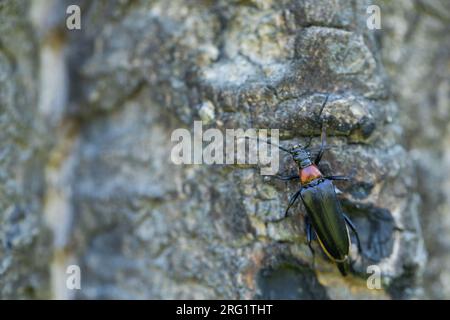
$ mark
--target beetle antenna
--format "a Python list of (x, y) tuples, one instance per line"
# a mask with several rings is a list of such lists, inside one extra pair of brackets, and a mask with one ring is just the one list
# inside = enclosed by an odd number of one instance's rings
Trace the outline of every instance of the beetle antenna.
[(308, 142), (303, 148), (306, 149), (308, 149), (311, 144), (312, 140), (313, 137), (311, 135)]
[(290, 154), (292, 154), (291, 151), (277, 144), (271, 142), (271, 141), (259, 138), (254, 138), (246, 136), (242, 137), (238, 137), (238, 139), (249, 139), (258, 141), (262, 141), (266, 143), (267, 144), (272, 145), (277, 147), (281, 150)]
[(329, 92), (326, 96), (324, 101), (321, 107), (319, 115), (319, 119), (322, 115), (322, 113), (328, 101), (330, 94)]
[[(309, 151), (315, 152), (316, 151), (322, 148), (320, 146), (315, 146), (313, 147), (305, 147), (306, 150)], [(336, 148), (338, 148), (338, 146), (334, 145), (327, 145), (323, 147), (324, 150), (330, 150)]]
[[(321, 106), (319, 114), (319, 118), (320, 118), (325, 107), (328, 101), (330, 95), (329, 92), (326, 96), (324, 101)], [(312, 138), (312, 135), (309, 139), (308, 143), (306, 144), (304, 148), (307, 149), (308, 149), (311, 144), (313, 136)], [(323, 128), (323, 124), (322, 122), (322, 126)]]

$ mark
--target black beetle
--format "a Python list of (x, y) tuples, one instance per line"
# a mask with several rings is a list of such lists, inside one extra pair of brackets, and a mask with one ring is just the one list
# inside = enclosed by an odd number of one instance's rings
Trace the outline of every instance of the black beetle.
[[(335, 188), (331, 180), (343, 180), (348, 182), (349, 178), (345, 176), (323, 176), (318, 167), (320, 161), (326, 148), (326, 141), (325, 126), (322, 125), (321, 146), (319, 151), (313, 162), (308, 146), (304, 147), (296, 145), (289, 149), (279, 146), (280, 150), (287, 152), (292, 156), (298, 167), (299, 173), (292, 176), (274, 176), (284, 181), (300, 179), (300, 189), (291, 197), (285, 214), (287, 215), (289, 210), (298, 198), (300, 197), (307, 212), (305, 222), (308, 245), (313, 253), (311, 242), (315, 234), (323, 250), (330, 259), (336, 263), (339, 270), (343, 276), (347, 275), (350, 269), (350, 248), (351, 242), (348, 227), (352, 230), (356, 237), (358, 249), (362, 253), (359, 237), (356, 228), (349, 218), (343, 211), (340, 203), (336, 195)], [(322, 111), (328, 100), (328, 95), (322, 106)], [(271, 144), (269, 140), (264, 142)]]

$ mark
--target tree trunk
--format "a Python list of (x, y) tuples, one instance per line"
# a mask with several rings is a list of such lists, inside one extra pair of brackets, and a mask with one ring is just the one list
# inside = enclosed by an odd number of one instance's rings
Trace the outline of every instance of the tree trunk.
[[(450, 286), (443, 281), (448, 275), (449, 218), (448, 169), (448, 104), (450, 42), (447, 33), (450, 8), (444, 1), (377, 3), (381, 9), (381, 31), (367, 28), (369, 1), (252, 1), (108, 1), (80, 1), (82, 30), (66, 30), (66, 7), (75, 1), (35, 2), (31, 9), (10, 0), (0, 7), (0, 30), (10, 28), (12, 32), (0, 32), (1, 137), (0, 188), (0, 265), (10, 264), (4, 277), (0, 268), (0, 297), (245, 299), (258, 298), (323, 299), (450, 298)], [(305, 207), (298, 202), (288, 217), (282, 218), (290, 196), (298, 189), (298, 182), (282, 182), (262, 176), (257, 165), (175, 165), (171, 160), (171, 133), (178, 128), (192, 129), (195, 120), (203, 120), (204, 128), (280, 129), (282, 145), (309, 142), (319, 146), (322, 124), (326, 124), (329, 148), (320, 167), (328, 175), (351, 175), (351, 182), (336, 182), (343, 209), (354, 222), (362, 239), (363, 255), (352, 246), (353, 273), (344, 279), (314, 241), (315, 257), (309, 251), (304, 230)], [(66, 267), (72, 264), (81, 266), (81, 290), (66, 289)], [(382, 289), (369, 289), (368, 279), (379, 267)], [(280, 174), (287, 174), (295, 169), (291, 159), (281, 157)], [(53, 234), (52, 245), (49, 240), (46, 224)], [(325, 96), (329, 95), (328, 103), (321, 109)]]
[(37, 66), (38, 62), (35, 58), (38, 52), (31, 26), (26, 17), (28, 9), (26, 3), (15, 1), (3, 1), (0, 5), (0, 298), (38, 298), (49, 297), (49, 278), (48, 265), (51, 255), (49, 248), (50, 237), (42, 216), (43, 168), (45, 161), (45, 139), (38, 120), (38, 111), (36, 105), (39, 87)]

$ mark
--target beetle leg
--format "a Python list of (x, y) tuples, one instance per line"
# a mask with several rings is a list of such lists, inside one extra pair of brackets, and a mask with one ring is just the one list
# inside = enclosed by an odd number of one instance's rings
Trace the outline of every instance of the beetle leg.
[(351, 178), (347, 176), (325, 176), (324, 179), (330, 180), (334, 180), (349, 181), (351, 180)]
[(299, 175), (297, 173), (296, 175), (288, 176), (275, 175), (274, 177), (280, 180), (287, 181), (293, 180), (295, 179), (299, 179)]
[(315, 252), (312, 247), (311, 243), (313, 239), (313, 234), (312, 225), (308, 216), (305, 216), (305, 225), (306, 229), (307, 243), (310, 250), (314, 258), (315, 255)]
[(360, 241), (360, 239), (357, 231), (355, 226), (348, 216), (344, 214), (343, 215), (345, 220), (348, 225), (355, 235), (357, 242), (358, 250), (361, 254), (363, 253), (362, 248)]
[(307, 240), (307, 243), (312, 255), (312, 267), (315, 268), (315, 252), (311, 244), (315, 234), (313, 229), (312, 225), (308, 216), (305, 216), (305, 220), (304, 218), (305, 224)]
[(285, 218), (288, 214), (288, 212), (289, 210), (298, 198), (302, 189), (300, 186), (300, 189), (290, 198), (288, 206), (285, 212)]

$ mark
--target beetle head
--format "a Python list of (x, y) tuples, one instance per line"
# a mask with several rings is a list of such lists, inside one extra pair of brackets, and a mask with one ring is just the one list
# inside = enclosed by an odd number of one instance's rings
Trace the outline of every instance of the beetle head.
[(291, 146), (290, 152), (293, 157), (294, 160), (301, 169), (302, 169), (311, 165), (312, 163), (311, 159), (311, 155), (309, 151), (300, 145), (297, 144), (292, 147)]

